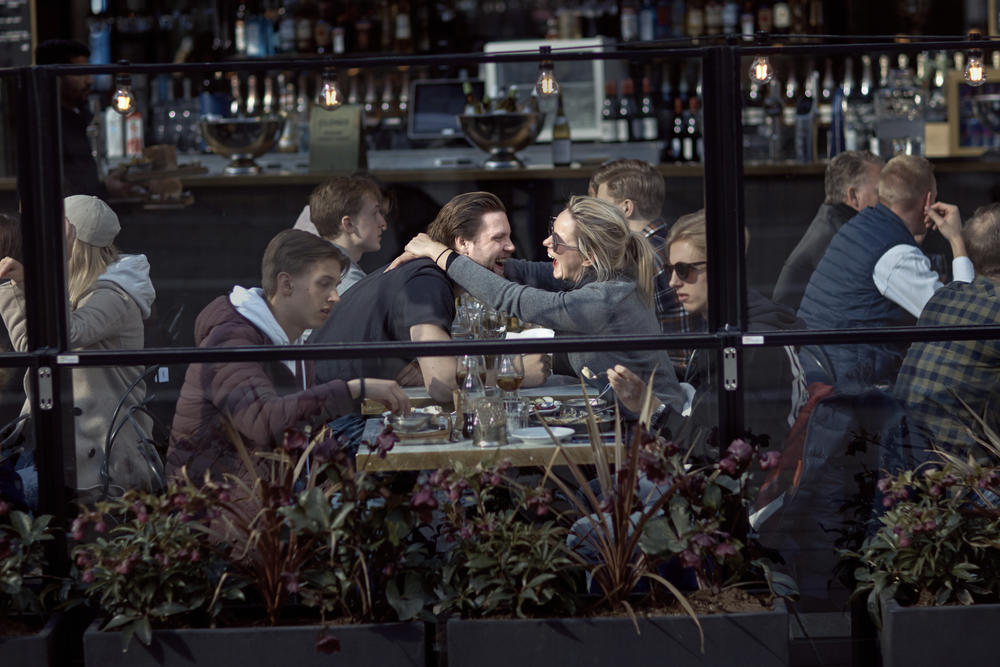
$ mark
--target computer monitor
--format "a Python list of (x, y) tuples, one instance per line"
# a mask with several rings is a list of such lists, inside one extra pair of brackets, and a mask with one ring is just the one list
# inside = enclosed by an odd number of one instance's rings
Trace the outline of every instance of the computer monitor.
[[(459, 79), (429, 79), (411, 81), (410, 104), (407, 132), (409, 138), (416, 140), (426, 140), (460, 138), (464, 137), (457, 120), (457, 116), (462, 114), (465, 106), (465, 95), (462, 88), (464, 81)], [(470, 78), (476, 98), (482, 99), (484, 88), (483, 81)]]

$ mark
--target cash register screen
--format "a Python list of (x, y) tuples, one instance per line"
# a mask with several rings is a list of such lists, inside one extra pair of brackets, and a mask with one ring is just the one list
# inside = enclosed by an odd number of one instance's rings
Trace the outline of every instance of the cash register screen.
[[(465, 104), (465, 96), (462, 90), (462, 80), (418, 80), (412, 82), (410, 96), (411, 101), (408, 128), (408, 136), (412, 139), (435, 139), (463, 137), (456, 116), (462, 114)], [(484, 92), (484, 83), (480, 80), (470, 80), (477, 98), (481, 99)]]

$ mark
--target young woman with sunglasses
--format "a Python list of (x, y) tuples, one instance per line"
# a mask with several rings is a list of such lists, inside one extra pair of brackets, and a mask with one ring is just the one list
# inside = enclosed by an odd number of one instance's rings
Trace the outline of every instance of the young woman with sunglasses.
[[(743, 371), (746, 426), (755, 435), (768, 435), (773, 446), (780, 447), (805, 396), (805, 381), (793, 346), (744, 348)], [(713, 350), (701, 349), (694, 351), (684, 380), (695, 388), (688, 419), (681, 419), (671, 410), (658, 410), (652, 428), (668, 431), (672, 438), (686, 447), (695, 446), (693, 453), (698, 458), (712, 460), (718, 457), (719, 451), (713, 435), (717, 421), (717, 383), (719, 375)], [(670, 283), (686, 311), (706, 316), (708, 302), (705, 215), (703, 210), (680, 217), (672, 228), (664, 246), (668, 261), (665, 268), (672, 271)], [(747, 293), (749, 330), (760, 331), (805, 328), (792, 309), (769, 300), (750, 288)], [(608, 370), (609, 381), (624, 405), (637, 413), (641, 408), (646, 388), (642, 374), (624, 365), (618, 365)]]
[[(535, 262), (513, 259), (506, 260), (502, 277), (421, 234), (411, 240), (401, 261), (418, 257), (426, 257), (436, 261), (454, 282), (488, 305), (516, 316), (524, 321), (552, 328), (558, 336), (653, 335), (661, 333), (652, 302), (655, 256), (651, 246), (641, 235), (630, 230), (620, 210), (613, 205), (593, 197), (573, 196), (563, 211), (550, 222), (550, 234), (543, 242), (551, 262)], [(576, 352), (555, 356), (554, 368), (559, 370), (561, 355), (575, 374), (582, 376), (584, 366), (596, 372), (619, 365), (630, 366), (647, 379), (655, 371), (654, 388), (661, 399), (678, 410), (683, 405), (684, 397), (666, 351), (622, 348), (610, 351)], [(603, 389), (604, 379), (602, 372), (597, 381)]]

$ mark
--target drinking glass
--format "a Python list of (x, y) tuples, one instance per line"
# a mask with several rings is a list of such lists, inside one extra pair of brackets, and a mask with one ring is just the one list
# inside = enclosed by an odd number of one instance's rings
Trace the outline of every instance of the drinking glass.
[(522, 355), (518, 354), (505, 354), (501, 357), (497, 371), (497, 385), (507, 396), (520, 397), (519, 390), (524, 378), (524, 368)]
[(495, 447), (507, 444), (507, 415), (502, 398), (498, 395), (494, 396), (487, 395), (477, 399), (475, 403), (475, 422), (473, 432), (473, 444), (480, 447)]

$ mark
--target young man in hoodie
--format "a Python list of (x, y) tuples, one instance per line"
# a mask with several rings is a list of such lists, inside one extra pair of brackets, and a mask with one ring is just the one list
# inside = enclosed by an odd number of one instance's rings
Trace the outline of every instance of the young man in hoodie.
[[(358, 378), (348, 380), (336, 378), (314, 385), (314, 363), (287, 360), (192, 364), (187, 371), (176, 408), (167, 460), (167, 474), (176, 474), (183, 466), (194, 480), (206, 473), (247, 475), (227, 428), (234, 430), (250, 451), (269, 451), (280, 442), (285, 428), (304, 424), (319, 427), (337, 416), (358, 411), (360, 402), (365, 396), (384, 403), (394, 412), (407, 412), (410, 401), (395, 381)], [(200, 313), (195, 324), (195, 340), (199, 347), (233, 347), (299, 344), (307, 330), (320, 327), (329, 317), (331, 308), (338, 300), (337, 286), (348, 261), (341, 251), (319, 237), (300, 230), (284, 230), (274, 237), (265, 250), (262, 263), (262, 288), (234, 287), (228, 296), (219, 296)]]

